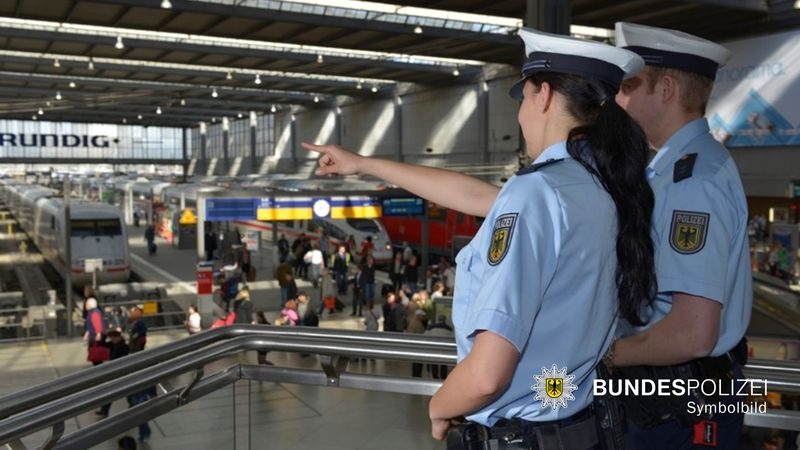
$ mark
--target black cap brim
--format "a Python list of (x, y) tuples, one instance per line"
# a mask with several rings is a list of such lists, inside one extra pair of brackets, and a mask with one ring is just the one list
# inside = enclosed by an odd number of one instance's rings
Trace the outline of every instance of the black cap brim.
[(509, 93), (510, 97), (518, 101), (523, 101), (524, 96), (523, 91), (526, 80), (527, 79), (523, 78), (518, 81), (510, 88)]

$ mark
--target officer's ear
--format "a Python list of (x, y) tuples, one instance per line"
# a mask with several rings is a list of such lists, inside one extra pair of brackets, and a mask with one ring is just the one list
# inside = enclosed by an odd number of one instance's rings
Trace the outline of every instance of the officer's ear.
[(542, 113), (547, 112), (550, 108), (553, 100), (553, 96), (555, 92), (549, 82), (545, 81), (540, 84), (538, 95), (536, 99), (537, 101), (537, 106), (539, 106)]
[(655, 91), (659, 96), (662, 104), (667, 104), (673, 101), (677, 101), (679, 97), (680, 84), (676, 78), (669, 74), (663, 74), (656, 84)]

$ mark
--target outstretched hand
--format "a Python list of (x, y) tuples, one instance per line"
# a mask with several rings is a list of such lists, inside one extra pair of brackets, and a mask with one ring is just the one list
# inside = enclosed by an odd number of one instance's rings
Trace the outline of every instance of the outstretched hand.
[(361, 168), (361, 164), (364, 158), (345, 149), (339, 146), (333, 145), (316, 145), (303, 142), (301, 145), (306, 149), (315, 152), (320, 153), (319, 166), (315, 172), (318, 175), (349, 175), (359, 173)]

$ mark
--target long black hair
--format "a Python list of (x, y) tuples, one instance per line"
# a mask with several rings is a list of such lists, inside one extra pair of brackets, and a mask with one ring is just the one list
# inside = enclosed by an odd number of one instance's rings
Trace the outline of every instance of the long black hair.
[(657, 293), (653, 244), (650, 235), (654, 197), (645, 175), (648, 158), (649, 148), (644, 132), (615, 101), (616, 89), (599, 81), (566, 74), (542, 72), (528, 78), (538, 89), (544, 81), (565, 98), (568, 112), (582, 124), (572, 129), (567, 137), (567, 150), (571, 156), (596, 177), (605, 190), (610, 194), (617, 210), (618, 232), (616, 242), (617, 265), (616, 280), (618, 291), (618, 310), (620, 315), (634, 325), (644, 325), (639, 313), (642, 306), (651, 303)]

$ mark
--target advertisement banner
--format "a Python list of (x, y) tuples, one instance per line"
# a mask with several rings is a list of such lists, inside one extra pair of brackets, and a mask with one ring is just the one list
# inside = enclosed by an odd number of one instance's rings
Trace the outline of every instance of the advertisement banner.
[(800, 32), (792, 31), (754, 38), (721, 43), (734, 53), (732, 58), (718, 73), (707, 111), (710, 127), (715, 137), (729, 147), (791, 146), (800, 144), (800, 65)]

